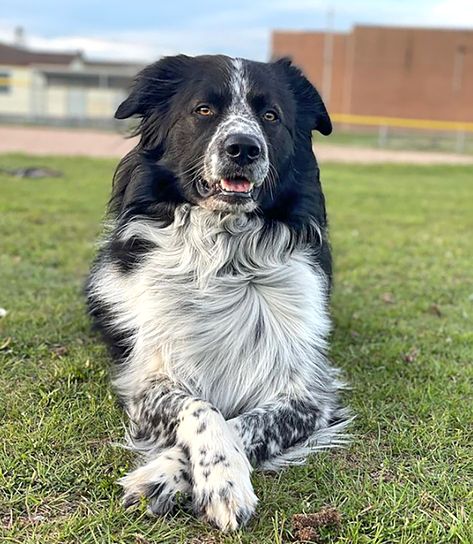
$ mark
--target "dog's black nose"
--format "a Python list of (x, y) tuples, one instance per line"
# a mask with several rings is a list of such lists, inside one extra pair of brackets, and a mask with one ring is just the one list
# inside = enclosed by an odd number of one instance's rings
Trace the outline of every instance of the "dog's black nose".
[(261, 154), (261, 147), (258, 141), (253, 136), (242, 134), (233, 134), (228, 137), (225, 142), (225, 150), (226, 154), (239, 164), (244, 165), (255, 161)]

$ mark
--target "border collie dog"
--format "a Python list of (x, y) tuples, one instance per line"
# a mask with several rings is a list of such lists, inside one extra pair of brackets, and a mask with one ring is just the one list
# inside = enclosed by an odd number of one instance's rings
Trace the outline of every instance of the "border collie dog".
[(125, 507), (147, 498), (151, 514), (162, 515), (174, 508), (178, 496), (190, 498), (195, 513), (223, 530), (234, 530), (249, 521), (257, 502), (250, 478), (253, 466), (272, 471), (304, 460), (314, 450), (342, 444), (349, 415), (339, 404), (340, 382), (326, 355), (330, 324), (328, 307), (331, 278), (331, 263), (324, 198), (312, 146), (312, 130), (328, 135), (333, 127), (317, 90), (287, 58), (266, 64), (223, 56), (178, 56), (161, 59), (139, 73), (128, 98), (117, 108), (116, 119), (139, 116), (139, 143), (121, 162), (116, 171), (103, 243), (90, 273), (86, 289), (90, 313), (109, 346), (114, 362), (114, 385), (129, 419), (128, 444), (139, 455), (140, 464), (122, 479)]

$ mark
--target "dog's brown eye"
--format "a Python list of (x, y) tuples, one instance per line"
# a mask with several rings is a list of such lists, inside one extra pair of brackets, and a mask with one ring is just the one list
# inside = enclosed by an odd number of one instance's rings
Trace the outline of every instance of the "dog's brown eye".
[(214, 112), (213, 111), (208, 105), (200, 105), (195, 109), (195, 113), (196, 113), (203, 116), (209, 116), (213, 115)]
[(267, 110), (263, 115), (263, 119), (266, 121), (270, 122), (274, 122), (278, 120), (279, 118), (277, 114), (274, 110)]

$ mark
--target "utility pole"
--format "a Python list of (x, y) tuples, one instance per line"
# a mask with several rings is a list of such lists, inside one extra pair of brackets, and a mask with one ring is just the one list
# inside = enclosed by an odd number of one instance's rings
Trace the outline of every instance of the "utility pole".
[(26, 44), (25, 39), (25, 35), (24, 28), (21, 26), (16, 26), (14, 30), (14, 45), (19, 48), (24, 48)]
[(324, 39), (323, 62), (322, 87), (322, 93), (324, 101), (328, 109), (330, 103), (332, 82), (332, 71), (333, 59), (334, 37), (333, 29), (334, 17), (334, 10), (331, 6), (327, 12), (327, 18), (326, 29)]

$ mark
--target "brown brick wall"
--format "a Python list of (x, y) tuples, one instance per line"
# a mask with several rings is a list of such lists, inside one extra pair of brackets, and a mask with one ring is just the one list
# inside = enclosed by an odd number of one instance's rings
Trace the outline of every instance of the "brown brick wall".
[[(473, 122), (473, 31), (358, 26), (349, 34), (334, 34), (333, 39), (332, 76), (328, 100), (331, 113), (344, 113)], [(272, 43), (273, 56), (291, 56), (323, 94), (327, 87), (324, 83), (324, 50), (328, 43), (323, 32), (274, 32)]]

